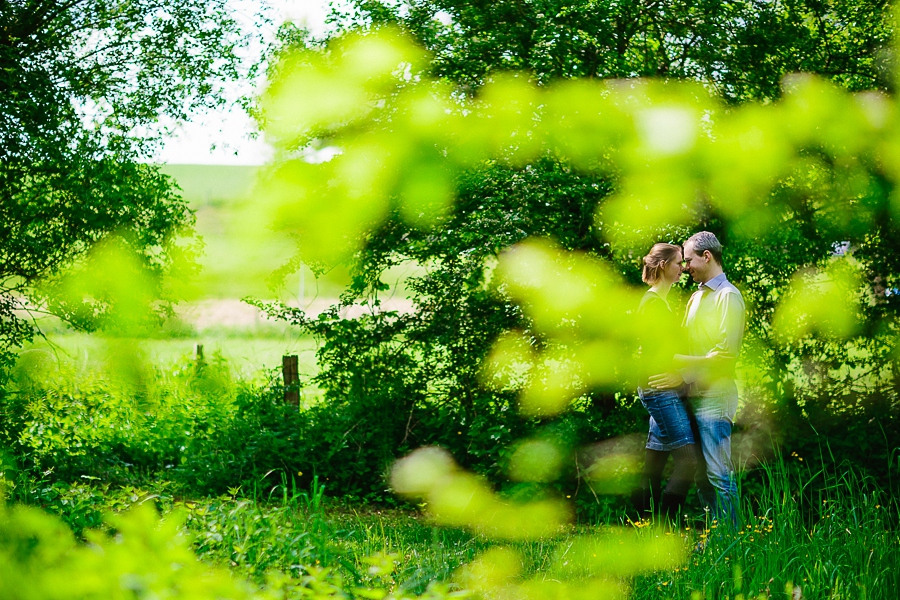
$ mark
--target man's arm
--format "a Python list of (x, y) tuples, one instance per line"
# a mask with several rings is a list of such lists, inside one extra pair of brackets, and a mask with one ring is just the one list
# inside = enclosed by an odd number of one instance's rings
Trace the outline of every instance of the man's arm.
[(745, 305), (738, 291), (728, 290), (716, 297), (717, 335), (718, 342), (705, 356), (676, 355), (675, 359), (678, 370), (685, 382), (690, 383), (733, 377), (742, 342), (745, 323)]
[(695, 383), (733, 376), (742, 341), (745, 322), (745, 309), (743, 300), (737, 291), (728, 291), (719, 295), (716, 300), (718, 317), (717, 325), (719, 342), (705, 356), (675, 355), (676, 371), (651, 376), (648, 383), (652, 387), (659, 389), (669, 389), (678, 387), (685, 383)]

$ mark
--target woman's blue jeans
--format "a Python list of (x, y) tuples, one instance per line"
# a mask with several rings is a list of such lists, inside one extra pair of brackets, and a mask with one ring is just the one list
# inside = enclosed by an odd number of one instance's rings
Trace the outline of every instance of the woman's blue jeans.
[(638, 393), (642, 403), (650, 415), (648, 438), (646, 448), (658, 451), (671, 451), (688, 444), (696, 442), (692, 428), (688, 410), (679, 394), (673, 390), (662, 390), (639, 388)]

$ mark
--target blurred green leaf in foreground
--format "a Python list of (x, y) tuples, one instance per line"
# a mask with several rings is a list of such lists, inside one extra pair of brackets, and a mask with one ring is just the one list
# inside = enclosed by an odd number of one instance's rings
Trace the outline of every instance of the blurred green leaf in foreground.
[[(586, 80), (539, 82), (526, 73), (488, 75), (476, 95), (461, 95), (423, 69), (419, 52), (396, 30), (375, 28), (344, 35), (323, 49), (288, 55), (262, 103), (265, 122), (282, 144), (280, 156), (262, 188), (260, 208), (276, 228), (297, 236), (300, 257), (329, 267), (351, 263), (393, 217), (425, 230), (446, 220), (452, 182), (493, 160), (519, 169), (547, 156), (586, 172), (603, 173), (614, 181), (612, 194), (594, 212), (598, 235), (613, 252), (636, 251), (713, 216), (736, 246), (775, 238), (798, 223), (825, 229), (834, 241), (851, 240), (861, 251), (838, 253), (823, 261), (818, 285), (799, 276), (772, 313), (758, 315), (752, 327), (759, 336), (772, 326), (779, 334), (773, 343), (789, 345), (808, 338), (848, 339), (858, 331), (858, 313), (882, 300), (855, 273), (879, 265), (866, 256), (866, 245), (896, 238), (895, 214), (890, 193), (898, 170), (897, 107), (893, 97), (879, 93), (850, 94), (814, 74), (789, 77), (780, 102), (729, 107), (698, 82), (648, 80)], [(521, 306), (529, 332), (540, 341), (537, 353), (513, 349), (514, 358), (529, 375), (519, 378), (519, 407), (524, 415), (545, 418), (566, 411), (568, 403), (594, 388), (620, 389), (636, 378), (630, 371), (642, 326), (633, 316), (637, 293), (608, 259), (571, 253), (546, 240), (525, 240), (502, 254), (490, 284), (495, 293)], [(485, 483), (436, 450), (423, 449), (398, 462), (392, 480), (399, 493), (423, 499), (435, 522), (467, 527), (499, 539), (533, 539), (549, 535), (567, 519), (552, 491), (525, 504), (498, 498)], [(514, 552), (482, 557), (489, 588), (500, 589), (518, 574)], [(324, 142), (336, 149), (335, 157), (316, 165), (297, 151)], [(636, 542), (629, 542), (606, 568), (624, 568)], [(506, 338), (491, 365), (511, 371), (501, 353), (512, 347)], [(658, 553), (677, 563), (675, 547)], [(773, 355), (757, 354), (764, 372)], [(343, 102), (324, 103), (332, 94)]]

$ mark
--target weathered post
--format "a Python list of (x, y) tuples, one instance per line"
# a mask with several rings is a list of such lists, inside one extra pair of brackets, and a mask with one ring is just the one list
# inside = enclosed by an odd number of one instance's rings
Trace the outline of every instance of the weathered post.
[(203, 345), (197, 342), (194, 347), (194, 365), (195, 371), (199, 371), (205, 365), (203, 349)]
[(284, 384), (284, 399), (285, 403), (299, 407), (299, 380), (298, 355), (285, 355), (283, 358), (282, 368)]

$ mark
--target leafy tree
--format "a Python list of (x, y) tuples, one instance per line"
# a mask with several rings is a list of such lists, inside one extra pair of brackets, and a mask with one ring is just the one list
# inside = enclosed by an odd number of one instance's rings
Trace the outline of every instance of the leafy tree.
[[(479, 368), (499, 332), (514, 327), (530, 330), (529, 321), (500, 295), (489, 293), (492, 257), (513, 244), (532, 235), (555, 238), (567, 250), (582, 250), (611, 261), (626, 279), (637, 283), (642, 245), (616, 242), (612, 219), (604, 218), (611, 197), (619, 188), (619, 171), (600, 165), (572, 165), (553, 158), (553, 147), (539, 158), (495, 160), (477, 165), (454, 182), (457, 200), (449, 216), (424, 232), (397, 210), (379, 228), (367, 234), (351, 265), (354, 278), (341, 303), (363, 302), (376, 306), (386, 290), (381, 278), (388, 269), (413, 259), (427, 270), (409, 283), (417, 312), (366, 317), (351, 327), (367, 329), (365, 345), (350, 335), (337, 310), (312, 323), (295, 310), (276, 311), (323, 337), (319, 382), (331, 397), (362, 404), (393, 389), (377, 384), (393, 365), (407, 373), (391, 375), (416, 384), (417, 393), (382, 399), (378, 406), (400, 406), (414, 398), (428, 398), (411, 407), (409, 423), (421, 422), (420, 443), (442, 442), (464, 461), (471, 459), (482, 472), (493, 469), (468, 452), (484, 440), (477, 426), (462, 444), (441, 438), (444, 431), (465, 431), (475, 420), (513, 424), (508, 393), (478, 386)], [(862, 462), (881, 453), (887, 466), (889, 447), (865, 433), (865, 423), (877, 421), (896, 431), (896, 371), (892, 368), (897, 299), (889, 293), (900, 276), (888, 255), (899, 239), (890, 217), (892, 185), (879, 159), (816, 143), (803, 148), (803, 159), (791, 163), (776, 189), (760, 202), (777, 229), (735, 217), (719, 202), (700, 203), (680, 226), (660, 233), (661, 237), (681, 241), (692, 228), (715, 230), (729, 249), (729, 273), (745, 290), (753, 311), (748, 346), (767, 371), (755, 379), (749, 396), (778, 400), (775, 416), (798, 448), (817, 443), (810, 425), (854, 432), (843, 456)], [(500, 71), (525, 70), (538, 86), (569, 78), (656, 76), (701, 80), (731, 106), (778, 100), (785, 75), (797, 70), (818, 73), (851, 91), (886, 89), (890, 80), (880, 71), (891, 26), (884, 3), (681, 3), (425, 2), (360, 1), (342, 23), (350, 29), (397, 22), (432, 51), (431, 59), (425, 70), (451, 84), (459, 97), (482, 98), (482, 86)], [(840, 242), (850, 242), (866, 276), (864, 324), (853, 339), (776, 339), (771, 330), (775, 309), (787, 296), (802, 297), (802, 286), (790, 285), (797, 270), (827, 266)], [(574, 426), (589, 438), (621, 432), (636, 424), (621, 418), (621, 400), (609, 389), (590, 393), (589, 424)], [(392, 347), (406, 353), (402, 364), (362, 360), (361, 355), (387, 354)], [(435, 429), (426, 428), (433, 405), (455, 407)], [(371, 388), (343, 385), (349, 376), (372, 383)], [(300, 140), (301, 147), (315, 135), (327, 140), (331, 132), (319, 130)], [(392, 115), (379, 115), (389, 130)], [(498, 439), (495, 456), (505, 444)]]
[(240, 77), (241, 55), (251, 41), (240, 30), (224, 0), (159, 0), (134, 2), (123, 0), (11, 0), (0, 3), (0, 366), (12, 360), (12, 349), (30, 338), (36, 330), (17, 310), (44, 308), (82, 327), (96, 326), (98, 317), (110, 313), (115, 296), (101, 285), (93, 286), (91, 297), (60, 297), (65, 272), (84, 258), (97, 243), (116, 234), (136, 264), (150, 272), (159, 288), (159, 277), (182, 252), (174, 244), (176, 232), (191, 225), (193, 217), (174, 184), (153, 165), (143, 163), (158, 144), (162, 131), (159, 120), (184, 121), (194, 109), (223, 105), (222, 83)]
[(713, 0), (664, 2), (641, 0), (611, 2), (544, 0), (525, 2), (514, 0), (468, 2), (461, 0), (408, 0), (397, 2), (378, 0), (354, 0), (354, 11), (339, 16), (346, 28), (383, 24), (399, 24), (433, 53), (432, 72), (474, 93), (487, 77), (501, 70), (525, 70), (542, 83), (557, 78), (622, 78), (643, 77), (686, 78), (708, 82), (728, 102), (778, 99), (783, 75), (798, 72), (819, 74), (852, 91), (884, 87), (890, 32), (888, 2), (847, 0), (832, 2), (797, 0), (776, 3), (751, 0), (724, 3)]

